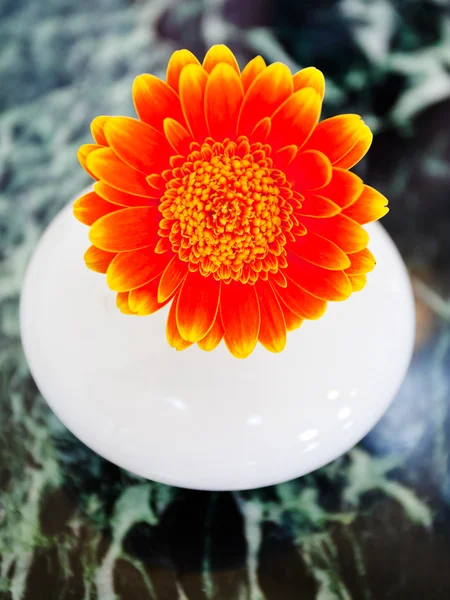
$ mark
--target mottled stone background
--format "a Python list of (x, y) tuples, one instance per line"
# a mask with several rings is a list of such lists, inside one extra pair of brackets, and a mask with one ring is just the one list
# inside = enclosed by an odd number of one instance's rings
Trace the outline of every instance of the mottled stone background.
[[(0, 600), (261, 600), (385, 600), (442, 600), (450, 598), (450, 481), (449, 477), (450, 389), (450, 5), (445, 0), (0, 0)], [(87, 141), (89, 121), (98, 114), (132, 114), (130, 90), (134, 75), (147, 71), (162, 75), (170, 52), (184, 46), (200, 54), (216, 42), (227, 42), (243, 62), (259, 52), (269, 61), (282, 60), (293, 68), (315, 64), (327, 74), (326, 115), (348, 111), (361, 113), (376, 133), (372, 150), (360, 167), (366, 179), (390, 198), (391, 211), (384, 222), (400, 248), (412, 272), (417, 301), (418, 330), (415, 356), (401, 391), (384, 419), (357, 448), (320, 471), (295, 481), (262, 490), (232, 494), (186, 491), (142, 480), (99, 458), (74, 438), (53, 415), (34, 386), (25, 363), (19, 338), (18, 301), (24, 269), (43, 228), (68, 200), (88, 183), (75, 158), (77, 146)]]

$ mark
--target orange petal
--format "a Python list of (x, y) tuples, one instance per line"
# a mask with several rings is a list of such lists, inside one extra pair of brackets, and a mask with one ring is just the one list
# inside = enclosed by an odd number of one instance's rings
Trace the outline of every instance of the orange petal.
[(258, 340), (268, 350), (275, 353), (281, 352), (285, 348), (286, 342), (286, 326), (283, 314), (278, 300), (270, 284), (262, 281), (258, 281), (255, 287), (257, 292), (259, 303), (261, 318), (260, 330)]
[(237, 120), (244, 94), (240, 78), (238, 74), (234, 68), (228, 64), (220, 63), (214, 67), (207, 81), (205, 93), (205, 111), (206, 119), (210, 135), (216, 140), (222, 140), (227, 137), (235, 140), (236, 134), (236, 128)]
[(335, 166), (340, 168), (349, 169), (359, 162), (369, 149), (372, 143), (373, 135), (369, 128), (366, 126), (359, 138), (352, 148), (340, 159), (335, 164)]
[(274, 288), (278, 296), (287, 307), (293, 312), (300, 317), (312, 320), (315, 320), (321, 317), (324, 313), (327, 306), (327, 302), (312, 295), (296, 285), (292, 279), (288, 278), (287, 287), (283, 288), (279, 287)]
[(105, 216), (96, 221), (92, 226), (89, 233), (89, 237), (92, 244), (101, 249), (111, 252), (119, 252), (136, 250), (150, 246), (155, 246), (158, 239), (158, 226), (161, 216), (156, 207), (137, 207), (135, 208), (127, 208), (116, 211)]
[(291, 95), (293, 90), (292, 77), (288, 68), (284, 65), (280, 63), (274, 63), (263, 70), (255, 79), (245, 95), (238, 120), (238, 135), (250, 135), (256, 124), (263, 118), (267, 116), (271, 116), (278, 107)]
[(102, 217), (119, 209), (119, 207), (106, 201), (94, 192), (90, 192), (76, 200), (73, 206), (73, 212), (75, 217), (82, 223), (89, 226)]
[(333, 216), (339, 213), (342, 209), (339, 206), (330, 200), (318, 195), (309, 193), (304, 195), (304, 199), (302, 201), (301, 209), (296, 209), (296, 213), (301, 216), (312, 216), (318, 218), (325, 218)]
[(106, 122), (109, 117), (107, 116), (97, 116), (91, 123), (90, 127), (92, 135), (96, 143), (103, 146), (107, 146), (108, 144), (104, 134), (104, 126)]
[(198, 272), (189, 272), (184, 282), (178, 295), (176, 317), (178, 330), (183, 339), (190, 342), (197, 342), (203, 338), (213, 326), (218, 310), (221, 284), (213, 278), (213, 276), (204, 277)]
[(155, 252), (159, 254), (163, 254), (164, 253), (172, 250), (172, 244), (169, 239), (170, 238), (164, 237), (160, 237), (155, 247)]
[(327, 186), (320, 190), (320, 195), (321, 195), (329, 199), (342, 208), (346, 207), (353, 203), (361, 194), (364, 185), (361, 179), (353, 173), (339, 168), (332, 168), (332, 176), (330, 181)]
[(169, 117), (174, 119), (183, 124), (184, 122), (179, 95), (166, 83), (153, 75), (147, 74), (139, 75), (134, 81), (133, 86), (133, 98), (136, 111), (140, 119), (160, 132), (163, 133), (163, 122), (165, 118)]
[(147, 175), (151, 173), (158, 173), (169, 166), (169, 159), (173, 152), (164, 136), (152, 127), (136, 119), (125, 117), (111, 117), (105, 125), (105, 134), (110, 146), (119, 157), (131, 167)]
[(140, 287), (129, 292), (129, 306), (132, 311), (140, 316), (145, 316), (154, 313), (164, 306), (169, 302), (169, 299), (161, 303), (158, 302), (158, 294), (159, 278), (155, 277), (152, 281)]
[(349, 279), (352, 286), (353, 291), (356, 292), (361, 291), (365, 286), (367, 282), (367, 278), (365, 274), (361, 275), (349, 275)]
[(292, 331), (299, 328), (304, 321), (303, 317), (297, 315), (288, 308), (285, 304), (281, 303), (280, 306), (282, 310), (286, 326), (287, 331)]
[(236, 358), (245, 358), (250, 355), (256, 345), (259, 334), (261, 318), (257, 294), (254, 286), (247, 284), (243, 284), (233, 281), (227, 285), (223, 284), (220, 304), (222, 323), (224, 330), (224, 338), (228, 349)]
[(208, 135), (208, 131), (204, 111), (204, 104), (205, 92), (208, 76), (205, 70), (199, 65), (192, 64), (185, 67), (181, 73), (179, 86), (182, 109), (190, 131), (195, 140), (201, 143)]
[(250, 142), (264, 142), (267, 138), (270, 133), (271, 127), (271, 121), (270, 117), (266, 117), (260, 120), (254, 128), (250, 136)]
[(166, 327), (166, 334), (167, 340), (170, 346), (180, 351), (185, 349), (192, 345), (192, 342), (188, 342), (183, 339), (180, 334), (178, 328), (176, 320), (176, 312), (178, 297), (175, 297), (171, 305), (168, 316)]
[(240, 70), (236, 59), (233, 53), (227, 46), (223, 45), (213, 45), (208, 51), (205, 56), (202, 66), (208, 73), (212, 73), (215, 67), (220, 63), (225, 63), (232, 67), (232, 69), (236, 72), (239, 77), (240, 73)]
[(294, 145), (290, 145), (284, 147), (277, 151), (275, 153), (273, 157), (275, 167), (283, 171), (285, 170), (295, 157), (297, 154), (298, 148)]
[(160, 195), (162, 194), (154, 191), (149, 188), (149, 194), (153, 193), (155, 197), (138, 196), (115, 189), (102, 181), (99, 181), (94, 184), (94, 189), (97, 194), (105, 200), (121, 207), (157, 206)]
[(285, 288), (287, 285), (287, 281), (284, 275), (281, 270), (276, 271), (278, 272), (273, 273), (269, 273), (269, 278), (270, 282), (277, 286), (279, 286)]
[(116, 301), (116, 305), (122, 313), (128, 315), (132, 315), (134, 314), (132, 310), (130, 309), (129, 304), (129, 292), (121, 292), (117, 294)]
[(188, 264), (182, 261), (175, 255), (168, 264), (160, 280), (158, 292), (158, 302), (163, 302), (172, 296), (179, 286), (184, 280), (188, 272)]
[(179, 83), (180, 75), (185, 66), (192, 64), (200, 66), (200, 63), (196, 57), (188, 50), (183, 49), (173, 53), (168, 63), (166, 79), (169, 86), (177, 93), (179, 92)]
[(348, 278), (343, 271), (323, 269), (304, 260), (291, 252), (288, 252), (287, 259), (288, 265), (284, 273), (295, 282), (300, 287), (315, 296), (324, 300), (331, 301), (341, 301), (346, 299), (351, 295), (352, 289)]
[(305, 146), (309, 149), (317, 149), (327, 155), (333, 165), (343, 168), (350, 168), (362, 158), (370, 146), (373, 137), (371, 131), (365, 124), (359, 115), (348, 114), (346, 115), (340, 115), (325, 120), (318, 124)]
[(285, 170), (286, 177), (297, 190), (301, 192), (322, 188), (330, 182), (332, 175), (332, 170), (331, 165), (327, 157), (320, 152), (311, 150), (304, 152), (300, 152), (292, 161)]
[(151, 193), (155, 190), (161, 192), (165, 191), (166, 183), (162, 175), (158, 174), (152, 174), (148, 176), (147, 175), (146, 180), (151, 189), (150, 192)]
[(322, 100), (325, 92), (325, 80), (322, 72), (314, 67), (309, 67), (301, 70), (294, 74), (293, 79), (294, 91), (297, 91), (303, 88), (310, 87), (314, 88), (317, 92)]
[(95, 178), (104, 180), (108, 185), (122, 191), (141, 196), (148, 196), (149, 192), (149, 187), (143, 174), (131, 168), (120, 159), (116, 155), (110, 148), (101, 148), (90, 153), (87, 157), (87, 166)]
[(389, 210), (387, 206), (388, 200), (379, 192), (369, 186), (364, 186), (362, 193), (360, 195), (355, 202), (346, 208), (343, 213), (344, 214), (360, 224), (365, 224), (379, 219), (385, 215)]
[(376, 262), (375, 258), (371, 252), (368, 248), (365, 248), (359, 252), (348, 255), (352, 265), (345, 270), (347, 275), (359, 275), (367, 273), (373, 270), (375, 266)]
[(246, 92), (249, 88), (258, 75), (265, 69), (266, 65), (265, 61), (261, 56), (257, 56), (248, 63), (242, 72), (241, 77), (244, 92)]
[(166, 255), (156, 255), (152, 247), (133, 251), (120, 253), (114, 258), (109, 267), (107, 273), (107, 283), (112, 290), (117, 292), (133, 290), (144, 285), (162, 273), (167, 264), (167, 259)]
[(169, 143), (178, 155), (187, 156), (190, 150), (190, 145), (194, 140), (188, 131), (177, 121), (170, 118), (164, 119), (164, 133)]
[(302, 217), (302, 221), (308, 230), (316, 233), (326, 238), (341, 248), (344, 252), (349, 253), (358, 252), (368, 245), (369, 237), (367, 232), (353, 220), (341, 214), (325, 219), (316, 219), (309, 217)]
[(289, 249), (298, 256), (313, 264), (326, 269), (337, 270), (343, 270), (348, 268), (351, 263), (347, 255), (336, 245), (327, 239), (309, 231), (306, 235), (297, 238), (296, 242), (289, 245)]
[(198, 341), (198, 346), (203, 350), (208, 352), (214, 350), (219, 344), (222, 340), (224, 333), (223, 327), (221, 321), (219, 310), (213, 326), (209, 331), (205, 337)]
[(99, 179), (92, 172), (87, 165), (87, 160), (90, 154), (93, 152), (103, 148), (103, 145), (93, 144), (83, 144), (79, 149), (77, 153), (77, 157), (81, 165), (89, 175), (95, 179)]
[(268, 141), (276, 150), (290, 144), (294, 144), (300, 148), (307, 140), (318, 122), (321, 110), (321, 99), (317, 91), (312, 88), (305, 88), (296, 92), (287, 98), (272, 116), (272, 126), (270, 135)]
[(86, 265), (90, 270), (101, 273), (106, 273), (110, 263), (116, 255), (116, 253), (110, 253), (95, 247), (96, 246), (90, 246), (84, 255), (84, 258)]

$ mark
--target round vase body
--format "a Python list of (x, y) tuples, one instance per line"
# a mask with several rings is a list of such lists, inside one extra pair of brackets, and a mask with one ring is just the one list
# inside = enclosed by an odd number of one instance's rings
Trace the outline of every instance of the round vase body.
[(289, 333), (285, 351), (274, 355), (259, 345), (248, 359), (239, 360), (231, 356), (223, 343), (214, 351), (206, 354), (195, 345), (180, 353), (169, 347), (164, 334), (168, 307), (149, 317), (126, 316), (120, 313), (102, 275), (91, 272), (84, 265), (83, 254), (89, 245), (87, 228), (74, 220), (71, 203), (55, 218), (42, 237), (26, 272), (21, 304), (21, 333), (26, 356), (40, 391), (60, 420), (85, 444), (115, 464), (147, 478), (187, 488), (215, 490), (247, 489), (278, 483), (307, 473), (328, 463), (352, 447), (376, 424), (391, 402), (405, 374), (412, 353), (414, 334), (414, 307), (408, 275), (394, 244), (379, 223), (367, 227), (378, 266), (368, 276), (367, 287), (343, 303), (330, 303), (326, 313), (319, 321), (305, 321), (299, 330)]

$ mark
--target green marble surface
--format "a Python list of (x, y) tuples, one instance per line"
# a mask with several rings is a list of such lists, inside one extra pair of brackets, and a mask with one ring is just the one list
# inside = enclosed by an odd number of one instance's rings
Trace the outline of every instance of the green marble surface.
[[(354, 0), (311, 2), (230, 1), (22, 0), (0, 0), (0, 600), (283, 600), (306, 599), (329, 600), (442, 600), (450, 598), (450, 410), (450, 135), (450, 22), (447, 1)], [(25, 362), (19, 336), (18, 301), (25, 266), (45, 225), (69, 199), (88, 183), (75, 158), (76, 148), (89, 138), (88, 124), (96, 114), (132, 114), (131, 83), (135, 75), (147, 71), (162, 75), (169, 53), (183, 45), (201, 53), (210, 43), (227, 41), (243, 61), (260, 52), (268, 61), (283, 60), (293, 68), (315, 63), (328, 75), (325, 113), (359, 111), (376, 131), (373, 149), (360, 168), (369, 184), (379, 187), (391, 199), (391, 211), (385, 221), (413, 273), (418, 323), (416, 349), (406, 380), (386, 416), (356, 448), (328, 466), (308, 476), (270, 488), (237, 493), (211, 493), (182, 490), (143, 480), (105, 461), (77, 441), (54, 416), (36, 388)]]

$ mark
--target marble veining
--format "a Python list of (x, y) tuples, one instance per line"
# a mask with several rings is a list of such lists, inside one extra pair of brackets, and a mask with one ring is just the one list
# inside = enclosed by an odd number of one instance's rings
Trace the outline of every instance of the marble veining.
[[(450, 392), (449, 258), (450, 254), (450, 145), (447, 127), (450, 111), (450, 25), (447, 2), (440, 0), (308, 1), (164, 0), (45, 0), (0, 0), (0, 399), (0, 600), (201, 600), (205, 599), (268, 600), (312, 599), (327, 600), (438, 600), (450, 598), (450, 480), (449, 476)], [(98, 114), (132, 114), (130, 86), (135, 74), (148, 71), (161, 75), (171, 51), (183, 45), (201, 53), (207, 45), (221, 41), (229, 43), (242, 61), (261, 51), (268, 61), (283, 59), (293, 68), (313, 63), (325, 70), (329, 84), (325, 113), (361, 111), (377, 132), (372, 150), (363, 166), (365, 179), (389, 195), (392, 210), (385, 222), (412, 270), (417, 302), (417, 343), (411, 367), (396, 400), (378, 426), (352, 451), (314, 474), (273, 487), (237, 493), (206, 493), (173, 488), (140, 479), (103, 460), (76, 440), (51, 413), (28, 373), (19, 338), (18, 301), (25, 266), (45, 225), (88, 181), (74, 158), (78, 145), (88, 140), (88, 122)]]

